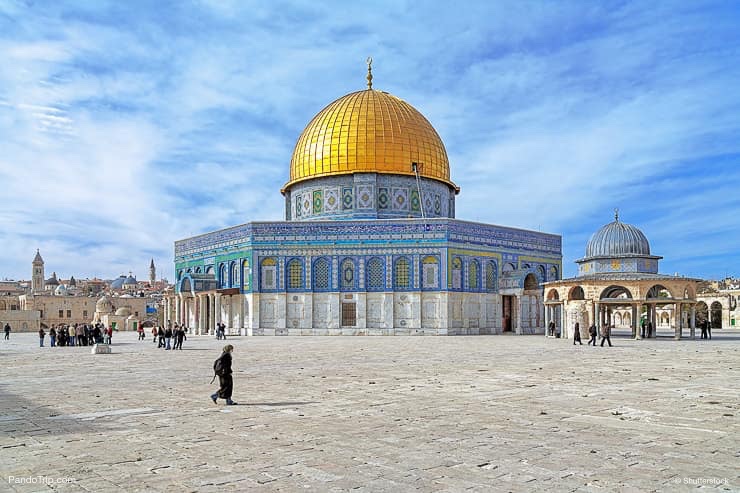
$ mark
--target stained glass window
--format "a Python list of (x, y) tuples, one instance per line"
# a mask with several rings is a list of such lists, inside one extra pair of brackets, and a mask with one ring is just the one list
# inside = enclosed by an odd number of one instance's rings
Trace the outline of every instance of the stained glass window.
[(397, 260), (394, 267), (394, 284), (395, 288), (400, 289), (408, 289), (410, 286), (410, 275), (409, 263), (406, 258), (402, 257)]
[(276, 262), (274, 258), (267, 258), (261, 261), (261, 272), (262, 288), (265, 289), (271, 290), (277, 289), (277, 271)]
[(384, 270), (383, 265), (384, 263), (382, 259), (376, 257), (371, 259), (370, 259), (367, 265), (367, 290), (375, 290), (379, 291), (384, 289)]
[(454, 257), (452, 260), (452, 289), (461, 289), (462, 285), (462, 260), (458, 257)]
[(303, 288), (303, 267), (302, 262), (298, 259), (292, 259), (288, 264), (288, 285), (289, 289), (298, 289)]
[(439, 262), (437, 258), (433, 256), (428, 256), (423, 259), (422, 263), (423, 273), (423, 287), (429, 289), (438, 288), (438, 276)]
[(231, 264), (231, 286), (234, 287), (238, 287), (239, 285), (239, 272), (238, 267), (236, 263)]
[(486, 290), (491, 292), (496, 290), (496, 284), (497, 274), (496, 270), (497, 268), (495, 262), (486, 262), (486, 270), (485, 274), (486, 278)]
[(479, 282), (479, 265), (476, 260), (472, 260), (469, 264), (468, 269), (468, 282), (470, 290), (478, 290), (480, 285)]
[(354, 262), (350, 259), (346, 259), (342, 261), (340, 269), (340, 289), (353, 289), (354, 287), (355, 267)]
[(322, 290), (329, 289), (330, 285), (329, 282), (330, 278), (329, 271), (330, 271), (329, 266), (327, 259), (321, 258), (315, 262), (313, 271), (313, 275), (314, 289)]

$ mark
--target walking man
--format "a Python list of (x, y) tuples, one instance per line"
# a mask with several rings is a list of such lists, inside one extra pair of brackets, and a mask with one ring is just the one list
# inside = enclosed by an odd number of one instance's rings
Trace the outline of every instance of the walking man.
[(578, 322), (575, 323), (574, 332), (574, 345), (575, 345), (577, 341), (579, 345), (583, 345), (582, 344), (580, 333), (580, 327)]
[(46, 334), (43, 328), (40, 328), (38, 334), (39, 334), (40, 342), (40, 347), (43, 347), (44, 339)]
[(210, 396), (215, 405), (218, 398), (226, 399), (226, 405), (233, 405), (238, 404), (231, 399), (233, 391), (232, 364), (232, 358), (231, 354), (234, 348), (232, 345), (225, 345), (221, 355), (214, 363), (214, 378), (218, 375), (220, 387), (218, 391)]
[(11, 331), (11, 325), (10, 327), (9, 323), (6, 323), (4, 327), (4, 332), (5, 336), (4, 338), (5, 340), (9, 340), (9, 336)]
[(172, 329), (168, 327), (165, 331), (164, 336), (165, 337), (166, 345), (165, 350), (171, 350)]
[(613, 347), (612, 346), (610, 339), (611, 326), (607, 324), (602, 327), (602, 331), (601, 336), (602, 336), (601, 343), (601, 347), (603, 347), (605, 341), (608, 342), (609, 347)]
[(592, 324), (589, 328), (589, 332), (590, 338), (587, 345), (591, 345), (593, 343), (594, 348), (596, 345), (597, 329), (595, 324)]

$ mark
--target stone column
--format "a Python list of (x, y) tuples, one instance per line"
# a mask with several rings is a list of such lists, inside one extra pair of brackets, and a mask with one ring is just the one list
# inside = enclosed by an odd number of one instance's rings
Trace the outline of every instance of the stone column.
[(180, 294), (176, 294), (175, 297), (175, 323), (181, 324), (182, 299), (182, 295)]
[(549, 305), (545, 305), (545, 336), (548, 337), (549, 335), (549, 325), (551, 314), (552, 307)]
[(642, 339), (641, 332), (641, 327), (640, 322), (642, 309), (642, 305), (641, 303), (637, 303), (635, 309), (636, 316), (635, 317), (636, 334), (635, 337), (636, 339), (640, 340)]
[(695, 339), (696, 317), (696, 306), (692, 304), (691, 308), (690, 323), (690, 334), (692, 339)]
[(516, 323), (517, 325), (515, 329), (515, 333), (519, 335), (521, 335), (522, 334), (521, 329), (521, 296), (518, 296), (514, 299), (516, 299), (516, 303), (512, 304), (515, 306), (516, 312)]
[(207, 333), (207, 324), (208, 318), (207, 307), (207, 303), (206, 299), (207, 295), (204, 294), (200, 296), (200, 334), (203, 335), (204, 331)]
[(639, 339), (639, 325), (637, 321), (638, 316), (637, 313), (637, 305), (631, 304), (632, 325), (631, 323), (632, 329), (632, 337), (635, 339)]
[(227, 328), (231, 328), (233, 323), (233, 306), (232, 301), (233, 295), (229, 295), (228, 298), (228, 315)]
[[(219, 293), (215, 293), (215, 308), (214, 312), (215, 318), (215, 322), (217, 324), (222, 322), (221, 309), (221, 296), (223, 296)], [(214, 325), (215, 328), (215, 323)]]
[(682, 314), (681, 309), (682, 307), (680, 303), (675, 303), (674, 308), (675, 314), (674, 312), (675, 333), (674, 337), (676, 340), (680, 340), (682, 335)]
[(657, 305), (654, 304), (650, 306), (652, 307), (651, 315), (653, 330), (652, 338), (657, 338)]
[(561, 305), (560, 316), (560, 328), (561, 337), (562, 339), (565, 335), (565, 328), (566, 318), (565, 320), (566, 314), (565, 303), (564, 301), (562, 307)]
[(164, 297), (164, 307), (163, 320), (163, 324), (166, 328), (168, 325), (169, 313), (169, 309), (170, 299), (166, 297), (165, 299)]
[(246, 335), (244, 328), (246, 324), (244, 320), (244, 301), (242, 295), (238, 295), (237, 298), (239, 301), (239, 306), (238, 311), (239, 321), (240, 335)]
[(601, 316), (602, 316), (601, 309), (601, 304), (599, 303), (595, 303), (594, 318), (594, 323), (596, 326), (598, 331), (600, 330), (602, 325), (602, 321)]
[(216, 322), (216, 301), (217, 294), (209, 294), (210, 304), (210, 317), (209, 330), (208, 334), (213, 335), (215, 330)]

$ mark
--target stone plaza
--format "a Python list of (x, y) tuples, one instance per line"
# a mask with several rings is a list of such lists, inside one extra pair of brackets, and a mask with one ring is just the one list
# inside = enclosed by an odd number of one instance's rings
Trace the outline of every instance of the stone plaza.
[(614, 347), (573, 346), (572, 341), (535, 336), (389, 337), (234, 337), (226, 341), (234, 345), (235, 406), (214, 405), (209, 399), (212, 364), (224, 343), (208, 336), (190, 336), (181, 352), (158, 350), (149, 335), (140, 343), (132, 332), (114, 335), (113, 355), (91, 355), (89, 347), (40, 348), (34, 334), (14, 334), (0, 345), (0, 360), (3, 370), (0, 398), (0, 491), (174, 491), (691, 491), (740, 491), (740, 331), (722, 330), (710, 341), (662, 337), (646, 340), (613, 337)]

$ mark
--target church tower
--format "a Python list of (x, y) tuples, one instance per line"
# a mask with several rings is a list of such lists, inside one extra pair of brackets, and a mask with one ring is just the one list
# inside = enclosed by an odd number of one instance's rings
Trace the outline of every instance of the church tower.
[(156, 280), (156, 270), (154, 262), (152, 257), (149, 269), (149, 274), (150, 282), (153, 286)]
[(44, 262), (40, 254), (38, 248), (36, 255), (32, 263), (32, 282), (31, 284), (32, 292), (39, 292), (44, 290)]

